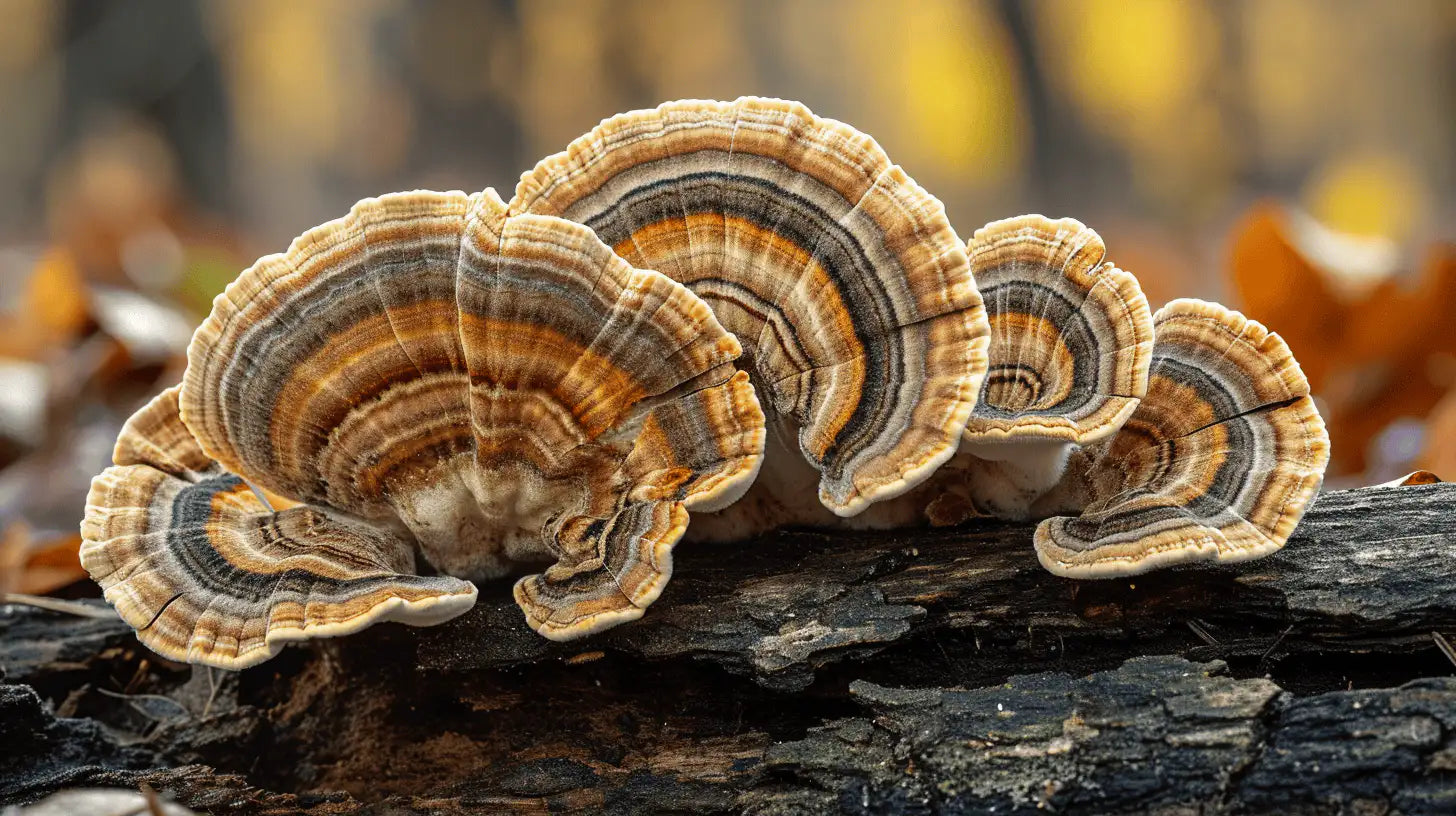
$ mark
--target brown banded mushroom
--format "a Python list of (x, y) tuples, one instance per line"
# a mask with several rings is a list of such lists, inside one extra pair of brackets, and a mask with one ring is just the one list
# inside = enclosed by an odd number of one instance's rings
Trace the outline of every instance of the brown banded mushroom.
[(1203, 560), (1238, 561), (1264, 556), (1282, 547), (1320, 486), (1329, 455), (1328, 437), (1302, 372), (1284, 341), (1259, 323), (1217, 304), (1194, 300), (1176, 300), (1157, 312), (1148, 393), (1115, 436), (1078, 456), (1063, 483), (1044, 498), (1044, 509), (1081, 508), (1080, 516), (1048, 518), (1036, 528), (1035, 545), (1041, 562), (1055, 574), (1080, 578), (1125, 576), (1180, 563)]
[(938, 474), (929, 490), (934, 495), (927, 512), (933, 524), (954, 523), (978, 514), (1025, 520), (1037, 499), (1059, 482), (1071, 453), (1111, 435), (1128, 419), (1146, 391), (1153, 332), (1150, 310), (1135, 277), (1104, 260), (1106, 247), (1097, 233), (1074, 219), (1052, 220), (1039, 215), (1026, 215), (991, 223), (977, 230), (966, 246), (976, 283), (985, 303), (991, 331), (987, 377), (966, 428), (959, 455)]
[[(787, 521), (835, 518), (808, 504), (816, 499), (838, 516), (853, 516), (920, 483), (954, 453), (984, 376), (988, 327), (964, 251), (939, 202), (908, 177), (869, 136), (789, 101), (745, 97), (734, 102), (680, 101), (612, 117), (523, 175), (511, 204), (512, 211), (556, 215), (586, 224), (632, 264), (668, 274), (703, 298), (746, 349), (740, 365), (753, 376), (779, 450), (770, 451), (758, 501), (747, 504), (760, 517), (739, 532)], [(819, 489), (803, 498), (806, 475)]]
[(115, 464), (93, 480), (83, 527), (82, 564), (145, 645), (166, 658), (235, 669), (253, 665), (274, 656), (286, 642), (347, 634), (385, 620), (430, 626), (470, 609), (477, 595), (474, 585), (456, 578), (415, 576), (413, 547), (397, 536), (316, 507), (295, 507), (275, 513), (243, 479), (225, 471), (201, 449), (179, 417), (177, 386), (163, 392), (126, 422), (113, 454)]
[[(765, 421), (747, 377), (732, 366), (741, 348), (702, 301), (664, 275), (631, 267), (580, 224), (542, 215), (509, 215), (498, 195), (416, 192), (363, 200), (345, 217), (306, 232), (283, 254), (264, 257), (229, 286), (191, 342), (187, 372), (167, 423), (155, 422), (156, 404), (137, 416), (118, 448), (118, 466), (97, 479), (85, 532), (88, 567), (152, 648), (193, 661), (235, 667), (267, 658), (281, 641), (353, 632), (382, 615), (426, 624), (471, 605), (474, 581), (555, 563), (516, 584), (516, 597), (532, 628), (553, 639), (568, 639), (639, 617), (671, 576), (671, 549), (687, 527), (687, 510), (715, 510), (739, 497), (753, 480), (762, 457)], [(418, 587), (442, 598), (418, 617), (398, 602), (373, 618), (358, 611)], [(274, 515), (245, 487), (248, 482), (304, 505)], [(409, 575), (415, 552), (423, 564), (450, 578)], [(185, 509), (172, 497), (201, 483)]]

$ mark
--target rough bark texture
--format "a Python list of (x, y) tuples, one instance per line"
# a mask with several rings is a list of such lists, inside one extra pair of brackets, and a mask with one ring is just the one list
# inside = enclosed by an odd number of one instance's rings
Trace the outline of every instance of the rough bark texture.
[(477, 610), (445, 626), (423, 631), (387, 626), (339, 641), (295, 649), (256, 669), (233, 675), (168, 664), (140, 648), (123, 624), (8, 607), (0, 622), (0, 802), (23, 802), (68, 785), (150, 785), (210, 813), (416, 813), (467, 812), (758, 813), (1441, 813), (1456, 812), (1456, 681), (1433, 633), (1456, 634), (1456, 485), (1342, 491), (1322, 496), (1285, 551), (1239, 567), (1198, 567), (1109, 582), (1079, 583), (1050, 576), (1035, 562), (1028, 527), (1007, 525), (878, 535), (787, 533), (749, 544), (683, 547), (672, 585), (642, 621), (585, 642), (552, 645), (526, 630), (504, 584), (485, 586)]

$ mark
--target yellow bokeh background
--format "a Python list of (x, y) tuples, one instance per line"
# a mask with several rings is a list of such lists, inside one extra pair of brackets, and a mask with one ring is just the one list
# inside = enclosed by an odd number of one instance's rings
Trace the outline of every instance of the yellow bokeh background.
[[(1114, 262), (1136, 275), (1153, 306), (1183, 295), (1223, 300), (1286, 333), (1310, 368), (1330, 375), (1321, 397), (1334, 417), (1342, 395), (1378, 393), (1400, 379), (1427, 383), (1426, 397), (1387, 412), (1397, 419), (1423, 418), (1450, 385), (1456, 331), (1405, 332), (1420, 339), (1337, 370), (1381, 328), (1358, 325), (1361, 314), (1400, 314), (1456, 288), (1440, 247), (1456, 238), (1456, 6), (1445, 0), (746, 0), (163, 0), (103, 4), (86, 0), (0, 0), (0, 329), (0, 360), (69, 367), (53, 350), (94, 329), (92, 287), (120, 287), (172, 305), (192, 325), (241, 268), (369, 195), (415, 188), (511, 191), (521, 173), (609, 115), (678, 98), (786, 97), (870, 133), (909, 174), (938, 198), (963, 237), (990, 220), (1030, 212), (1078, 218), (1102, 233)], [(1289, 247), (1324, 233), (1340, 236), (1273, 261), (1246, 247)], [(1376, 456), (1383, 417), (1343, 446)], [(1350, 416), (1372, 417), (1358, 400), (1347, 405)]]
[[(181, 200), (225, 211), (246, 245), (267, 249), (364, 195), (407, 186), (510, 187), (519, 173), (611, 113), (674, 98), (760, 94), (794, 98), (872, 133), (908, 171), (945, 201), (960, 230), (1022, 210), (1074, 216), (1156, 241), (1193, 259), (1181, 277), (1220, 295), (1210, 249), (1242, 207), (1259, 195), (1282, 196), (1339, 229), (1412, 243), (1450, 236), (1456, 119), (1449, 73), (1456, 14), (1441, 0), (1384, 3), (1373, 0), (1085, 0), (924, 0), (896, 5), (870, 0), (534, 0), (525, 4), (500, 0), (231, 0), (133, 5), (0, 0), (0, 103), (7, 125), (0, 140), (0, 238), (35, 238), (48, 227), (34, 197), (88, 137), (118, 128), (153, 128), (182, 158)], [(189, 134), (216, 129), (205, 156), (188, 142)], [(190, 172), (189, 161), (221, 168), (204, 180)]]

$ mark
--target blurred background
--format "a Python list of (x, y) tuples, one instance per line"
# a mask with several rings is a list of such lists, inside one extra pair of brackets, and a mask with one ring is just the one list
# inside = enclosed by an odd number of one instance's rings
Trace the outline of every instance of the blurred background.
[(873, 134), (908, 172), (942, 200), (963, 237), (986, 221), (1030, 211), (1080, 218), (1105, 236), (1112, 261), (1138, 275), (1154, 308), (1177, 295), (1215, 298), (1243, 309), (1285, 335), (1311, 378), (1334, 441), (1329, 487), (1384, 481), (1421, 466), (1456, 479), (1456, 82), (1456, 4), (1442, 0), (1000, 0), (755, 0), (237, 0), (233, 2), (0, 0), (0, 570), (23, 563), (27, 592), (74, 580), (75, 531), (90, 477), (106, 466), (118, 426), (142, 401), (179, 377), (186, 340), (217, 292), (250, 262), (368, 195), (419, 187), (510, 192), (519, 175), (609, 114), (681, 97), (786, 96)]

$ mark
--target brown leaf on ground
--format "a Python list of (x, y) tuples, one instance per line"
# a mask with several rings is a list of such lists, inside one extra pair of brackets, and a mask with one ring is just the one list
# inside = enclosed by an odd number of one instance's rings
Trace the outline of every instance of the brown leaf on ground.
[(0, 594), (15, 593), (41, 595), (55, 591), (87, 577), (79, 559), (80, 534), (37, 534), (24, 521), (14, 521), (0, 535)]
[[(1415, 455), (1401, 441), (1382, 438), (1399, 419), (1423, 422), (1456, 385), (1456, 323), (1448, 319), (1449, 304), (1456, 301), (1456, 247), (1437, 246), (1416, 277), (1387, 273), (1337, 268), (1339, 253), (1303, 245), (1314, 238), (1292, 221), (1297, 217), (1270, 203), (1254, 207), (1235, 232), (1230, 273), (1244, 311), (1281, 334), (1295, 353), (1326, 416), (1332, 444), (1331, 476), (1367, 473), (1378, 480), (1415, 466)], [(1452, 427), (1432, 422), (1426, 426), (1424, 464), (1440, 446), (1451, 446)]]
[(1453, 389), (1432, 412), (1428, 421), (1426, 432), (1426, 447), (1418, 461), (1419, 466), (1445, 476), (1456, 474), (1456, 389)]
[(66, 250), (53, 248), (42, 255), (18, 292), (8, 313), (0, 314), (0, 321), (6, 325), (6, 331), (0, 334), (0, 357), (40, 360), (50, 351), (67, 346), (84, 330), (89, 320), (88, 300), (82, 276), (72, 256)]

